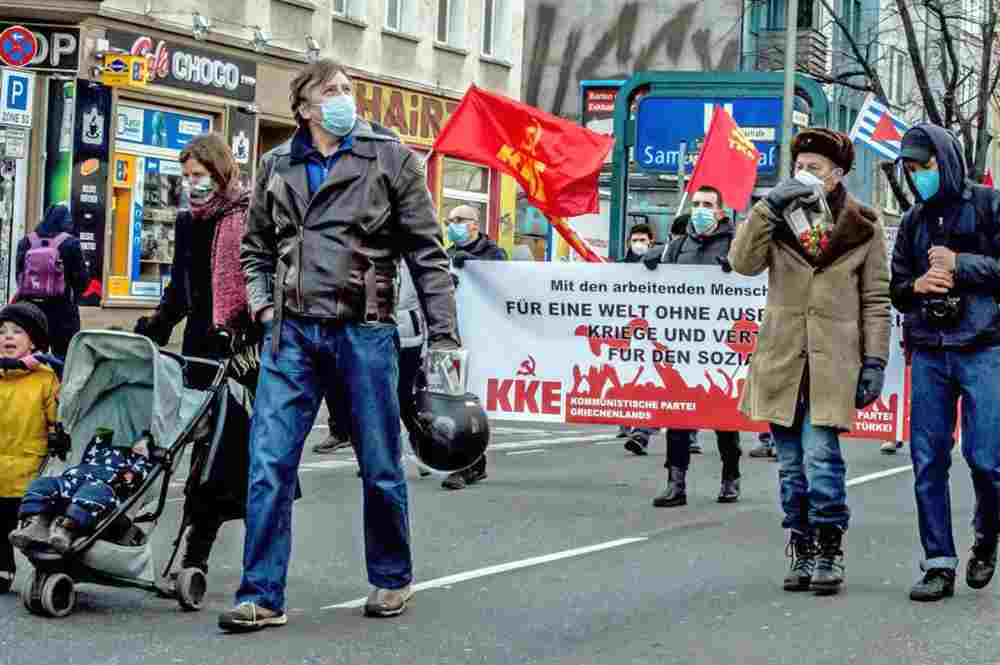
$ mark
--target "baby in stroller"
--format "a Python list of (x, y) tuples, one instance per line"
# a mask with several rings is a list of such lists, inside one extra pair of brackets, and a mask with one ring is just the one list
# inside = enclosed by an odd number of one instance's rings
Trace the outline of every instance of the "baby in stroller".
[(10, 534), (10, 543), (20, 549), (50, 547), (61, 554), (66, 552), (77, 539), (91, 534), (100, 520), (138, 490), (155, 464), (150, 458), (157, 452), (150, 434), (146, 432), (128, 448), (113, 443), (114, 431), (99, 428), (85, 450), (80, 464), (68, 469), (59, 477), (41, 477), (32, 481), (21, 504), (19, 517), (22, 521), (21, 527)]

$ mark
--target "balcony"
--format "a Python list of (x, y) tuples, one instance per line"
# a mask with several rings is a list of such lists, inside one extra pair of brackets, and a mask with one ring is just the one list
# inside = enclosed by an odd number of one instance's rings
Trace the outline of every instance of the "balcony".
[[(813, 29), (799, 29), (797, 33), (797, 47), (796, 60), (798, 71), (816, 76), (824, 76), (828, 74), (828, 48), (826, 35)], [(784, 69), (785, 29), (766, 29), (757, 33), (756, 69), (760, 71), (774, 71)]]

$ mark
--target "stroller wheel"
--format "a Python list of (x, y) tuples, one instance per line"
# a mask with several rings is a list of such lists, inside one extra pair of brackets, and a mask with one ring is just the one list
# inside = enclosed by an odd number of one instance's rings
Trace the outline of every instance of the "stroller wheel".
[(40, 572), (36, 569), (32, 573), (25, 586), (21, 594), (22, 600), (25, 607), (31, 614), (41, 615), (45, 612), (41, 603), (41, 599), (42, 587), (48, 576)]
[(179, 604), (185, 610), (196, 611), (201, 609), (203, 599), (207, 590), (207, 581), (204, 572), (197, 568), (184, 568), (178, 575), (176, 582), (176, 591)]
[(52, 617), (61, 618), (69, 615), (75, 609), (76, 593), (73, 580), (70, 576), (63, 573), (55, 573), (47, 577), (41, 587), (41, 605), (44, 613)]

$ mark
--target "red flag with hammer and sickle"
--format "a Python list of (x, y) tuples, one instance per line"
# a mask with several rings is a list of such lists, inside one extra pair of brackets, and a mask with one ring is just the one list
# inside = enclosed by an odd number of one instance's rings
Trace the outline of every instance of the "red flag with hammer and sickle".
[(740, 212), (748, 206), (757, 177), (757, 172), (760, 155), (753, 143), (745, 136), (732, 118), (721, 105), (717, 105), (702, 149), (687, 188), (687, 193), (693, 193), (703, 185), (713, 187), (721, 192), (724, 204)]

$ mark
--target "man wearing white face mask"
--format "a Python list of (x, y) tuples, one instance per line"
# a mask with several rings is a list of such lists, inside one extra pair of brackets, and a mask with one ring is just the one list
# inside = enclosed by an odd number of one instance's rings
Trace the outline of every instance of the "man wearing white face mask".
[(838, 436), (853, 427), (856, 411), (879, 398), (889, 349), (890, 319), (889, 284), (885, 235), (877, 213), (850, 196), (842, 181), (853, 164), (854, 148), (848, 135), (822, 128), (810, 128), (797, 134), (790, 147), (796, 176), (780, 183), (752, 209), (749, 220), (738, 228), (728, 257), (735, 272), (750, 276), (768, 270), (768, 290), (765, 314), (740, 402), (740, 410), (752, 419), (769, 422), (777, 453), (784, 527), (790, 531), (791, 566), (784, 580), (785, 591), (813, 590), (819, 595), (838, 593), (844, 578), (842, 538), (849, 521), (845, 479), (846, 471)]

